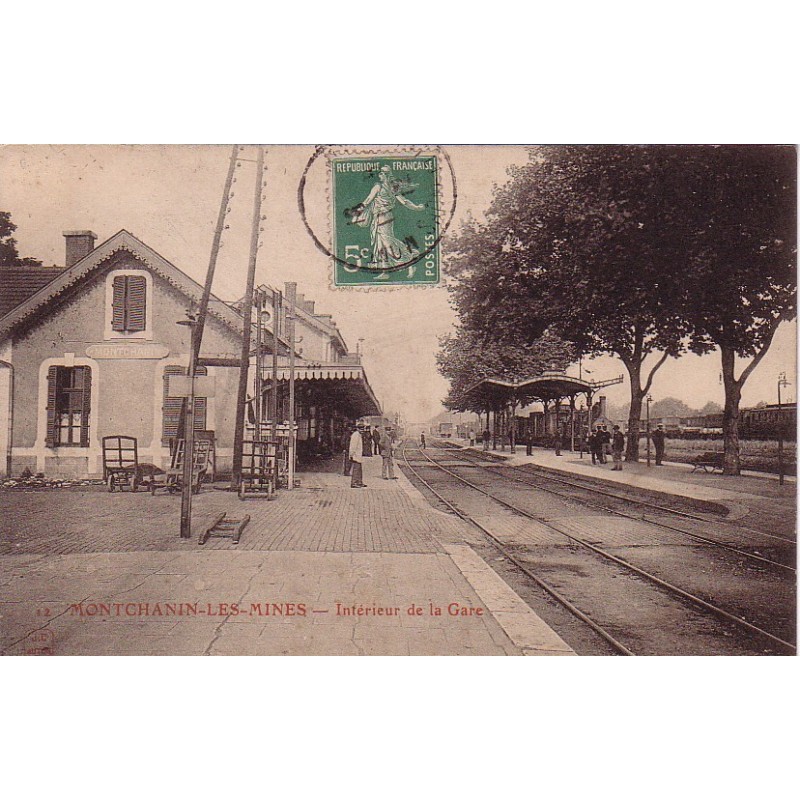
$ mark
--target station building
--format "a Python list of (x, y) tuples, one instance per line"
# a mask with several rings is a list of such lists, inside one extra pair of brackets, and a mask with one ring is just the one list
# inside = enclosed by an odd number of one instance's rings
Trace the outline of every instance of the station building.
[[(0, 454), (0, 472), (17, 476), (25, 469), (51, 477), (100, 477), (102, 473), (102, 437), (119, 435), (136, 437), (140, 462), (166, 467), (179, 429), (183, 400), (170, 395), (170, 375), (185, 374), (189, 361), (190, 328), (182, 323), (198, 307), (203, 287), (135, 236), (123, 229), (96, 247), (96, 235), (89, 231), (66, 231), (66, 259), (64, 267), (0, 267)], [(303, 352), (296, 351), (298, 439), (316, 444), (302, 446), (307, 450), (318, 450), (344, 421), (381, 411), (357, 357), (350, 353), (331, 317), (314, 313), (313, 304), (301, 297), (294, 317), (301, 332)], [(244, 320), (240, 309), (211, 295), (197, 373), (215, 377), (213, 393), (196, 399), (194, 429), (214, 442), (216, 472), (231, 470), (239, 369), (224, 365), (240, 360)], [(279, 380), (288, 385), (288, 344), (282, 332), (278, 332)], [(262, 361), (270, 361), (274, 339), (269, 322), (262, 334)], [(285, 398), (279, 412), (287, 417), (288, 406)]]

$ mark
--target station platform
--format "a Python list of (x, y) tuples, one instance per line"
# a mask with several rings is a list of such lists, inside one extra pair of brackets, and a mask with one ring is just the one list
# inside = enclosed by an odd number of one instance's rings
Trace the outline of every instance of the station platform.
[[(623, 462), (623, 471), (613, 471), (610, 456), (606, 465), (592, 464), (591, 454), (563, 450), (559, 457), (550, 449), (534, 448), (531, 456), (525, 455), (525, 445), (516, 445), (516, 452), (512, 454), (510, 448), (487, 451), (512, 466), (531, 465), (624, 485), (647, 491), (673, 495), (700, 501), (718, 502), (722, 504), (749, 503), (794, 498), (797, 490), (795, 477), (785, 477), (784, 486), (779, 485), (778, 476), (762, 473), (746, 472), (738, 476), (727, 476), (692, 470), (692, 465), (667, 461), (661, 466), (648, 466), (644, 460), (637, 463)], [(482, 446), (470, 447), (465, 440), (449, 440), (458, 447), (480, 453), (484, 452)]]
[[(180, 497), (143, 493), (108, 493), (95, 486), (52, 491), (0, 491), (0, 650), (5, 654), (114, 655), (575, 655), (574, 651), (511, 589), (468, 543), (475, 534), (462, 520), (433, 509), (398, 469), (396, 482), (380, 479), (380, 457), (364, 459), (366, 489), (352, 489), (338, 459), (313, 472), (300, 473), (301, 487), (279, 492), (275, 500), (240, 500), (231, 492), (206, 490), (194, 498), (193, 538), (178, 538)], [(198, 545), (199, 533), (224, 509), (231, 517), (252, 516), (238, 546), (223, 538)]]

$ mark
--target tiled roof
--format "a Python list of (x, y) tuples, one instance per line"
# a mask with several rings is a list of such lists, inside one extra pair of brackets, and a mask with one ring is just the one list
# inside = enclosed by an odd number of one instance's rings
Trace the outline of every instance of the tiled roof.
[(0, 318), (37, 292), (64, 271), (64, 267), (54, 266), (50, 267), (40, 266), (0, 266)]

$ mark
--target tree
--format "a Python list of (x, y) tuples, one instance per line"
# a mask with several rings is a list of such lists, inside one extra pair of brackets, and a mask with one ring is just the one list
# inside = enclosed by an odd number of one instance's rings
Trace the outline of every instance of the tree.
[[(738, 474), (740, 470), (738, 431), (739, 407), (743, 386), (768, 351), (779, 325), (796, 317), (796, 151), (794, 147), (730, 146), (709, 148), (687, 148), (683, 177), (685, 189), (682, 211), (685, 217), (684, 244), (691, 280), (685, 287), (685, 315), (691, 326), (691, 348), (699, 353), (715, 346), (720, 350), (725, 397), (723, 432), (725, 451), (724, 474)], [(737, 358), (745, 360), (737, 377)]]
[(487, 410), (476, 402), (470, 402), (466, 392), (483, 378), (496, 377), (512, 380), (518, 380), (539, 374), (545, 369), (553, 365), (564, 368), (574, 359), (572, 348), (552, 334), (546, 333), (533, 342), (521, 344), (486, 335), (480, 332), (459, 327), (455, 332), (440, 339), (440, 349), (436, 357), (439, 372), (450, 382), (450, 389), (443, 403), (448, 409), (481, 413)]
[(39, 266), (43, 263), (39, 260), (27, 257), (21, 259), (17, 247), (17, 242), (12, 236), (17, 227), (11, 220), (11, 216), (10, 212), (0, 212), (0, 266)]
[(669, 397), (653, 402), (651, 406), (651, 416), (658, 418), (671, 416), (686, 417), (692, 416), (694, 412), (686, 403), (677, 398), (672, 397)]
[(631, 379), (627, 460), (638, 460), (641, 405), (665, 359), (683, 352), (688, 326), (680, 311), (685, 260), (680, 258), (680, 221), (672, 216), (673, 199), (683, 192), (675, 166), (676, 148), (642, 147), (535, 147), (527, 165), (511, 170), (511, 181), (496, 193), (485, 224), (471, 222), (460, 234), (448, 263), (455, 306), (466, 328), (494, 331), (499, 337), (519, 342), (532, 342), (547, 328), (574, 344), (581, 355), (616, 354), (623, 362)]
[(701, 416), (706, 416), (714, 414), (718, 414), (723, 412), (723, 407), (717, 403), (712, 401), (709, 401), (699, 410), (698, 415)]

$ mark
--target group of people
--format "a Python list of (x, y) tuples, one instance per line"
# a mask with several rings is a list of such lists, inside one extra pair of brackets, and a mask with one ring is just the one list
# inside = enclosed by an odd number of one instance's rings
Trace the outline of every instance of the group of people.
[(593, 464), (606, 464), (610, 454), (613, 459), (612, 471), (622, 471), (622, 458), (625, 447), (625, 437), (618, 424), (613, 426), (613, 431), (609, 433), (607, 425), (598, 425), (589, 435), (587, 441)]
[[(589, 435), (587, 441), (593, 464), (605, 464), (609, 455), (613, 458), (613, 471), (622, 471), (622, 459), (625, 448), (625, 437), (618, 424), (613, 426), (613, 432), (609, 432), (606, 425), (598, 425)], [(655, 466), (662, 466), (665, 449), (666, 437), (663, 425), (659, 424), (651, 436), (655, 449)]]
[(393, 457), (395, 445), (395, 437), (393, 429), (389, 426), (384, 427), (372, 426), (359, 422), (350, 426), (344, 435), (342, 443), (344, 462), (343, 474), (351, 476), (351, 488), (366, 488), (363, 479), (363, 459), (378, 454), (382, 459), (382, 480), (396, 480)]

